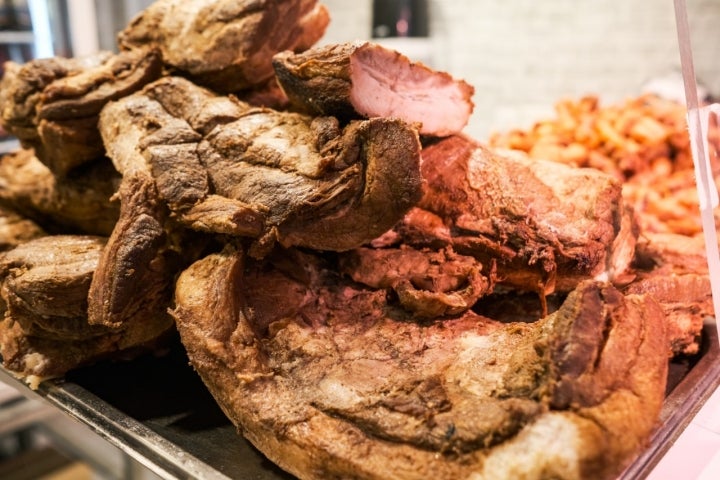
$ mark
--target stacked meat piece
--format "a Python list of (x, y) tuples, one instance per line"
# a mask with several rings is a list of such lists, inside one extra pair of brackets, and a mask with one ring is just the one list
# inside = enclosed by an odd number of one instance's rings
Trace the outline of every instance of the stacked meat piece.
[[(22, 140), (23, 150), (4, 157), (0, 165), (2, 219), (0, 269), (0, 354), (6, 368), (33, 384), (91, 362), (158, 347), (176, 327), (191, 362), (228, 417), (269, 458), (300, 478), (458, 478), (610, 478), (632, 459), (652, 432), (663, 400), (669, 351), (689, 351), (696, 333), (666, 328), (666, 312), (682, 288), (653, 296), (653, 279), (637, 266), (654, 261), (653, 246), (638, 240), (639, 226), (623, 198), (621, 180), (600, 171), (535, 160), (522, 153), (492, 149), (461, 133), (473, 109), (471, 85), (371, 43), (316, 46), (330, 18), (324, 6), (313, 0), (262, 1), (157, 0), (119, 35), (119, 54), (104, 53), (85, 59), (46, 59), (9, 67), (0, 87), (1, 123)], [(524, 308), (528, 292), (539, 299), (539, 309)], [(549, 451), (546, 438), (558, 441)]]
[[(626, 288), (628, 292), (641, 292), (653, 295), (662, 305), (666, 315), (672, 352), (676, 354), (697, 354), (704, 320), (713, 313), (708, 269), (700, 219), (699, 203), (684, 105), (646, 93), (614, 105), (601, 105), (596, 97), (588, 96), (575, 101), (567, 100), (556, 103), (556, 117), (538, 122), (528, 130), (515, 130), (493, 135), (489, 142), (494, 146), (522, 151), (534, 158), (547, 159), (574, 166), (589, 166), (605, 172), (621, 181), (623, 199), (632, 207), (640, 229), (638, 251), (632, 268), (638, 279)], [(718, 179), (720, 167), (717, 163), (718, 137), (717, 124), (711, 124), (708, 140), (713, 174)]]
[[(101, 111), (111, 102), (124, 98), (156, 80), (179, 74), (208, 79), (221, 91), (262, 99), (268, 97), (266, 84), (272, 80), (272, 56), (285, 49), (306, 49), (322, 35), (328, 19), (326, 8), (314, 1), (266, 2), (259, 6), (253, 2), (159, 1), (137, 18), (120, 36), (120, 53), (103, 52), (84, 58), (54, 58), (35, 60), (23, 65), (8, 63), (0, 87), (0, 118), (5, 129), (19, 138), (24, 149), (1, 159), (0, 172), (4, 248), (14, 249), (2, 257), (2, 312), (0, 352), (6, 368), (34, 385), (44, 378), (59, 376), (83, 364), (146, 346), (156, 348), (157, 340), (173, 330), (173, 321), (166, 311), (172, 300), (175, 276), (212, 240), (192, 236), (193, 228), (217, 232), (223, 221), (233, 224), (218, 233), (266, 235), (271, 246), (272, 228), (262, 222), (267, 210), (260, 200), (229, 212), (213, 188), (203, 192), (205, 202), (179, 220), (175, 218), (177, 203), (196, 201), (192, 184), (167, 185), (166, 179), (177, 176), (177, 170), (159, 172), (174, 156), (159, 158), (151, 164), (122, 167), (110, 160), (98, 125)], [(215, 42), (209, 45), (212, 56), (200, 51), (195, 60), (178, 65), (171, 41), (189, 40), (195, 52), (202, 43), (190, 34), (177, 34), (196, 21), (193, 29), (205, 37), (212, 24)], [(405, 127), (409, 160), (417, 169), (419, 144), (415, 132)], [(347, 165), (337, 166), (330, 160), (337, 152), (327, 151), (321, 159), (329, 163), (314, 172), (318, 178), (327, 171), (342, 170), (356, 159), (347, 154)], [(149, 142), (155, 158), (161, 149), (181, 149), (174, 141), (157, 137)], [(60, 307), (48, 318), (48, 304), (64, 297), (76, 303), (67, 315)], [(155, 129), (148, 114), (139, 124), (151, 134)], [(324, 142), (331, 142), (338, 129), (318, 134)], [(335, 199), (334, 208), (340, 210), (351, 194)], [(218, 110), (207, 122), (229, 121)], [(412, 187), (412, 172), (401, 171), (400, 176)], [(183, 131), (170, 125), (162, 131), (171, 136)], [(161, 106), (170, 110), (164, 116), (179, 124), (170, 105)], [(122, 141), (130, 148), (134, 146), (127, 130)], [(357, 184), (364, 171), (356, 166), (353, 172)], [(168, 103), (187, 100), (167, 94)], [(324, 146), (319, 142), (306, 147), (313, 150)], [(297, 204), (306, 205), (312, 192)], [(182, 48), (183, 59), (192, 48)], [(411, 191), (404, 201), (415, 200)], [(299, 142), (316, 140), (308, 135)], [(386, 229), (389, 221), (374, 228)], [(173, 198), (170, 188), (179, 188)], [(183, 164), (181, 171), (195, 166)], [(281, 22), (286, 28), (273, 28)], [(194, 132), (196, 142), (202, 136)]]
[[(426, 261), (418, 261), (419, 252), (385, 257), (369, 272), (354, 257), (344, 266), (360, 284), (341, 274), (326, 258), (295, 251), (257, 262), (232, 247), (203, 258), (182, 273), (177, 285), (174, 314), (190, 359), (221, 407), (250, 441), (281, 467), (304, 479), (343, 478), (449, 479), (474, 477), (492, 479), (531, 478), (612, 478), (638, 452), (652, 431), (663, 400), (667, 361), (662, 312), (650, 296), (624, 296), (611, 286), (590, 280), (580, 283), (558, 311), (536, 322), (500, 322), (461, 308), (468, 295), (461, 295), (451, 308), (435, 308), (453, 299), (459, 279), (478, 270), (472, 259), (449, 254), (441, 269), (434, 255), (425, 253)], [(369, 285), (395, 284), (398, 301), (384, 289)], [(390, 273), (380, 280), (382, 266)], [(481, 293), (483, 286), (474, 284), (470, 287)], [(425, 262), (430, 268), (417, 271)]]

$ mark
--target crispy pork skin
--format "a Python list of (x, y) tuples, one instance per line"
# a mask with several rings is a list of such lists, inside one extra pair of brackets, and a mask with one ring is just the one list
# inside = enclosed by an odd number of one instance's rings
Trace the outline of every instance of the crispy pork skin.
[(367, 117), (384, 117), (399, 118), (419, 126), (420, 133), (424, 135), (443, 136), (460, 133), (466, 125), (473, 110), (472, 96), (475, 89), (464, 81), (455, 79), (445, 72), (435, 71), (420, 63), (414, 63), (402, 54), (372, 43), (358, 42), (317, 47), (301, 53), (283, 52), (275, 56), (274, 65), (278, 81), (293, 105), (311, 113), (321, 115), (336, 115), (342, 118)]
[(663, 400), (667, 364), (662, 311), (649, 297), (622, 295), (611, 285), (592, 281), (581, 282), (558, 311), (534, 323), (516, 322), (500, 323), (467, 311), (459, 315), (418, 320), (384, 289), (370, 288), (338, 276), (331, 262), (300, 252), (277, 253), (258, 263), (229, 246), (222, 252), (203, 258), (181, 274), (176, 287), (174, 317), (192, 363), (226, 414), (246, 437), (277, 464), (302, 479), (552, 478), (575, 479), (612, 479), (644, 444), (653, 428)]
[(232, 97), (219, 96), (178, 77), (167, 77), (147, 86), (143, 91), (110, 104), (103, 110), (99, 124), (108, 152), (118, 170), (126, 177), (140, 170), (154, 179), (159, 197), (181, 224), (197, 230), (255, 239), (253, 254), (260, 256), (277, 242), (325, 250), (346, 250), (360, 246), (392, 227), (420, 198), (422, 182), (420, 171), (420, 144), (416, 130), (399, 120), (381, 118), (354, 122), (342, 128), (334, 117), (311, 117), (295, 113), (253, 107)]
[(0, 158), (0, 204), (6, 205), (39, 224), (50, 233), (75, 233), (108, 236), (113, 229), (119, 215), (118, 204), (110, 200), (120, 185), (120, 175), (115, 169), (109, 159), (103, 157), (79, 166), (62, 178), (58, 177), (35, 156), (32, 150), (22, 149)]
[(397, 226), (394, 240), (420, 246), (451, 245), (459, 254), (476, 256), (483, 264), (497, 263), (498, 283), (522, 290), (546, 293), (571, 291), (582, 280), (594, 278), (599, 280), (628, 281), (626, 274), (633, 256), (637, 233), (630, 212), (623, 206), (620, 184), (611, 177), (595, 170), (573, 168), (557, 163), (532, 160), (520, 154), (493, 151), (464, 136), (451, 136), (423, 148), (421, 169), (426, 185), (423, 197), (415, 209)]
[(325, 6), (315, 0), (158, 0), (137, 15), (120, 34), (118, 39), (121, 50), (151, 45), (161, 50), (163, 60), (168, 67), (190, 77), (196, 82), (223, 93), (235, 92), (264, 84), (273, 78), (272, 55), (285, 50), (300, 51), (308, 48), (321, 38), (329, 22), (329, 15)]
[(104, 148), (97, 128), (98, 114), (106, 102), (128, 95), (161, 75), (161, 64), (159, 52), (147, 49), (135, 49), (115, 55), (109, 52), (101, 52), (94, 55), (80, 58), (65, 58), (57, 57), (33, 60), (22, 65), (9, 63), (0, 85), (0, 120), (5, 129), (20, 139), (24, 147), (34, 149), (36, 155), (56, 176), (62, 177), (77, 166), (103, 156)]

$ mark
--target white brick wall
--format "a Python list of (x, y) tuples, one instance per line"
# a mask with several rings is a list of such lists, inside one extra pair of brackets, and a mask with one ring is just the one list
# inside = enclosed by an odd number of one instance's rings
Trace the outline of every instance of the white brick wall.
[[(604, 104), (638, 94), (643, 84), (651, 78), (679, 70), (679, 57), (672, 0), (431, 0), (432, 64), (475, 85), (475, 111), (467, 132), (481, 138), (493, 131), (525, 126), (552, 113), (552, 106), (559, 98), (598, 94)], [(687, 0), (698, 79), (720, 96), (720, 0)], [(323, 41), (336, 42), (370, 38), (372, 1), (323, 0), (330, 10), (333, 20)]]

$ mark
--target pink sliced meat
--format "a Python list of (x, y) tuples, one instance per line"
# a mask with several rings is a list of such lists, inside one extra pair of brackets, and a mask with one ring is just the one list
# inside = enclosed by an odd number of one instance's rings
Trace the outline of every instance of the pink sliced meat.
[(463, 80), (455, 79), (447, 73), (433, 70), (421, 63), (414, 63), (404, 55), (376, 44), (355, 42), (317, 47), (298, 54), (288, 51), (277, 54), (273, 61), (278, 81), (294, 107), (314, 114), (339, 116), (343, 118), (364, 117), (394, 117), (419, 126), (420, 134), (443, 137), (460, 132), (466, 126), (474, 107), (471, 98), (475, 89)]

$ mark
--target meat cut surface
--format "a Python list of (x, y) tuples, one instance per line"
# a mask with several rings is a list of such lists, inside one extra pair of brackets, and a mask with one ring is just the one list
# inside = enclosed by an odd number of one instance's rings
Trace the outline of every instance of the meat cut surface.
[(114, 55), (107, 51), (83, 58), (67, 58), (57, 57), (33, 60), (22, 65), (12, 63), (6, 64), (5, 71), (0, 87), (0, 120), (7, 131), (19, 138), (24, 147), (34, 149), (36, 155), (56, 176), (62, 177), (77, 166), (103, 156), (104, 150), (97, 126), (99, 112), (108, 101), (128, 95), (161, 75), (161, 62), (158, 52), (145, 49), (138, 49)]
[(311, 46), (322, 37), (329, 22), (329, 15), (325, 6), (314, 0), (157, 0), (140, 13), (119, 35), (118, 39), (121, 50), (150, 46), (160, 49), (164, 62), (171, 70), (190, 77), (197, 83), (223, 93), (230, 93), (262, 85), (273, 77), (272, 56), (282, 50), (303, 51)]
[(198, 261), (181, 274), (176, 287), (174, 316), (190, 360), (226, 414), (253, 444), (280, 466), (303, 479), (350, 478), (354, 479), (549, 478), (613, 478), (646, 441), (663, 401), (667, 363), (662, 312), (652, 300), (641, 296), (623, 296), (611, 285), (584, 280), (556, 312), (535, 323), (494, 321), (468, 311), (459, 315), (419, 319), (383, 288), (371, 288), (339, 276), (330, 260), (294, 251), (276, 252), (259, 263), (230, 248)]
[(99, 124), (108, 153), (118, 170), (126, 177), (142, 172), (154, 180), (159, 198), (182, 224), (196, 230), (255, 239), (254, 254), (260, 256), (276, 242), (325, 250), (348, 250), (367, 242), (392, 227), (420, 198), (422, 181), (420, 174), (420, 144), (417, 132), (403, 121), (382, 118), (353, 122), (343, 128), (333, 117), (314, 117), (253, 107), (232, 97), (219, 96), (178, 77), (167, 77), (149, 85), (140, 92), (108, 105), (102, 112)]
[(334, 115), (342, 118), (373, 117), (399, 118), (413, 124), (418, 124), (420, 133), (425, 135), (444, 136), (460, 133), (466, 125), (473, 110), (472, 96), (474, 88), (462, 80), (453, 79), (448, 73), (435, 71), (424, 65), (415, 63), (403, 55), (376, 44), (358, 42), (317, 47), (301, 53), (283, 52), (275, 56), (274, 65), (278, 81), (294, 106), (317, 115)]

